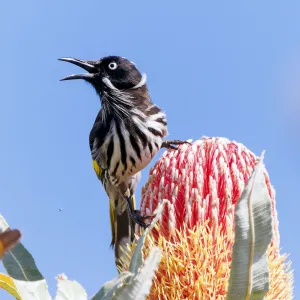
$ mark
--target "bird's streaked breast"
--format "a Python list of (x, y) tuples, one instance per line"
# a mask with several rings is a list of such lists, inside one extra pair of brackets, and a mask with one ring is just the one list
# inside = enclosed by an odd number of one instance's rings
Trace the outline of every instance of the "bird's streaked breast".
[(115, 186), (128, 179), (128, 177), (132, 176), (146, 167), (160, 148), (163, 138), (167, 135), (166, 116), (157, 106), (151, 104), (147, 111), (143, 112), (135, 108), (131, 113), (131, 117), (123, 120), (113, 116), (109, 125), (109, 130), (105, 136), (97, 137), (97, 133), (92, 148), (92, 155), (94, 160), (103, 168), (107, 169), (111, 181)]

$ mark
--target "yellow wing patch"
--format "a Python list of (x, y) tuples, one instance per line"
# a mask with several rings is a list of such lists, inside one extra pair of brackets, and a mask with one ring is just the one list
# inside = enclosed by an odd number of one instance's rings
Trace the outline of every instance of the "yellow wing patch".
[(102, 169), (101, 168), (95, 160), (92, 160), (93, 167), (98, 177), (100, 177), (102, 173)]
[(132, 195), (132, 200), (133, 208), (136, 209), (136, 202), (135, 197), (136, 196)]
[(116, 232), (117, 228), (115, 222), (115, 214), (112, 201), (109, 201), (110, 215), (110, 223), (111, 227), (112, 239), (111, 246), (114, 246), (115, 242)]
[[(117, 221), (113, 204), (113, 203), (110, 199), (109, 203), (110, 219), (111, 230), (112, 234), (112, 239), (111, 246), (114, 246), (116, 242), (115, 240), (117, 235), (117, 226), (116, 221)], [(136, 196), (132, 195), (131, 199), (133, 206), (134, 209), (136, 209), (136, 204), (135, 197)]]

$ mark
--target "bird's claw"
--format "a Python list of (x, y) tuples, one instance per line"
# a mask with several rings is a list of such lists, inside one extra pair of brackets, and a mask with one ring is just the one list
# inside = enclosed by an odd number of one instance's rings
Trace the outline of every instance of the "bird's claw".
[(131, 216), (132, 220), (140, 226), (144, 228), (146, 228), (150, 226), (150, 224), (145, 223), (144, 220), (146, 220), (153, 217), (154, 216), (143, 216), (141, 215), (139, 210), (134, 210), (131, 214)]
[(165, 140), (167, 141), (163, 141), (163, 144), (162, 142), (161, 148), (164, 148), (176, 150), (179, 148), (177, 146), (184, 144), (188, 144), (190, 145), (191, 143), (187, 141), (177, 140)]

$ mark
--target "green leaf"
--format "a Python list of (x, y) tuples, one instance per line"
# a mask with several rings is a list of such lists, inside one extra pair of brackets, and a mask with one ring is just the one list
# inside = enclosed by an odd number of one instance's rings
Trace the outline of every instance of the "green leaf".
[[(26, 248), (19, 242), (15, 247), (8, 251), (6, 253), (3, 257), (2, 260), (3, 265), (9, 275), (14, 279), (26, 281), (38, 281), (44, 279), (44, 278), (38, 269), (32, 256)], [(0, 232), (5, 231), (9, 226), (4, 218), (0, 213)]]
[(125, 285), (116, 292), (114, 299), (141, 300), (146, 299), (146, 297), (149, 293), (152, 285), (152, 281), (159, 264), (161, 257), (161, 250), (157, 247), (153, 247), (151, 251), (145, 261), (144, 266), (140, 270), (140, 271), (130, 284)]
[[(150, 230), (154, 227), (157, 221), (162, 214), (163, 208), (167, 201), (163, 200), (158, 206), (154, 213), (155, 217), (152, 221), (150, 226), (143, 232), (138, 241), (130, 262), (129, 268), (129, 272), (123, 272), (114, 279), (104, 284), (97, 294), (91, 299), (94, 300), (127, 299), (145, 299), (143, 298), (137, 298), (133, 295), (134, 291), (141, 295), (145, 295), (149, 292), (154, 274), (160, 260), (160, 251), (158, 248), (154, 248), (150, 253), (145, 263), (145, 265), (142, 269), (143, 257), (142, 249), (144, 245), (145, 239)], [(134, 298), (128, 298), (129, 294)]]
[(143, 233), (139, 238), (134, 252), (131, 259), (129, 267), (129, 271), (135, 274), (136, 275), (141, 267), (143, 263), (143, 256), (142, 249), (145, 242), (146, 237), (149, 232), (155, 225), (159, 218), (160, 218), (163, 211), (164, 206), (167, 202), (167, 200), (163, 200), (157, 207), (155, 211), (154, 212), (155, 217), (152, 221), (150, 225)]
[(269, 272), (267, 256), (267, 249), (272, 239), (272, 221), (271, 200), (268, 193), (264, 175), (263, 153), (251, 176), (237, 204), (235, 214), (235, 241), (233, 246), (232, 261), (227, 299), (234, 300), (247, 299), (262, 299), (269, 289)]
[(143, 256), (142, 249), (147, 235), (149, 231), (147, 228), (139, 238), (135, 249), (130, 262), (129, 269), (130, 272), (136, 275), (138, 272), (143, 263)]
[(113, 295), (119, 287), (123, 286), (125, 284), (125, 280), (133, 277), (133, 274), (130, 272), (122, 272), (122, 273), (112, 280), (105, 283), (99, 291), (91, 300), (102, 300), (111, 299)]

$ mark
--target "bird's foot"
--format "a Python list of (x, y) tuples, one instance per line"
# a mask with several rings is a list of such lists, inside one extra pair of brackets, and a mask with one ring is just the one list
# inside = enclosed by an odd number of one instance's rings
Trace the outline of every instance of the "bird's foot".
[(135, 223), (144, 228), (145, 228), (149, 227), (151, 222), (149, 223), (145, 223), (145, 220), (155, 217), (153, 216), (143, 216), (141, 215), (139, 210), (135, 210), (132, 204), (132, 203), (129, 190), (127, 190), (125, 194), (126, 199), (127, 201), (130, 214), (131, 218)]
[(155, 217), (153, 216), (143, 216), (141, 215), (139, 210), (133, 210), (135, 211), (131, 212), (131, 216), (132, 220), (140, 226), (144, 228), (146, 228), (150, 226), (150, 223), (145, 223), (144, 221), (148, 219)]
[(192, 144), (188, 141), (176, 140), (166, 140), (165, 142), (164, 140), (161, 146), (161, 148), (164, 148), (176, 150), (179, 148), (177, 146), (184, 144), (190, 144), (188, 145)]

